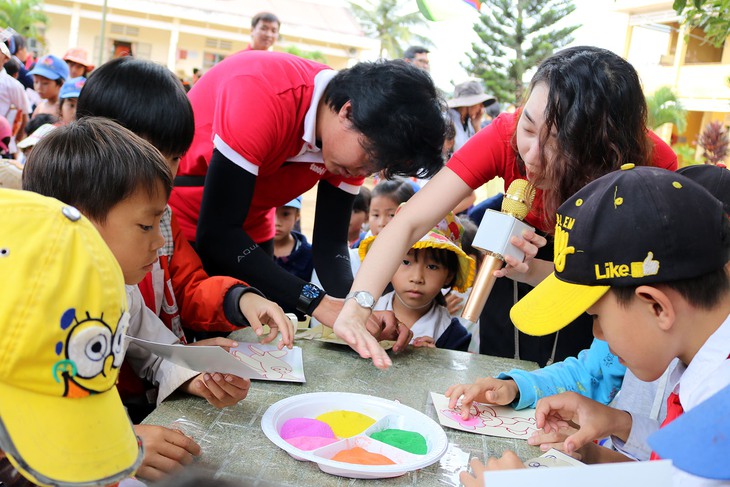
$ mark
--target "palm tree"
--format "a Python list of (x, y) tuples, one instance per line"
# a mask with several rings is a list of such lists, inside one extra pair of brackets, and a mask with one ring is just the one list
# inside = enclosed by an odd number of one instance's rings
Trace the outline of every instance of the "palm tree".
[(650, 129), (655, 129), (666, 123), (671, 123), (675, 125), (679, 133), (683, 133), (686, 128), (686, 111), (678, 100), (676, 95), (669, 86), (663, 86), (646, 99), (648, 112), (648, 125)]
[(402, 57), (404, 50), (401, 43), (409, 43), (413, 41), (424, 46), (431, 46), (431, 41), (427, 38), (412, 32), (412, 28), (426, 23), (422, 15), (418, 11), (402, 14), (404, 1), (400, 0), (365, 0), (358, 3), (350, 2), (350, 7), (368, 36), (381, 40), (380, 57), (383, 57), (384, 50), (392, 58)]
[(0, 25), (4, 25), (10, 27), (23, 36), (27, 38), (39, 38), (38, 27), (41, 23), (44, 27), (48, 22), (48, 17), (42, 12), (42, 0), (2, 0), (0, 3)]

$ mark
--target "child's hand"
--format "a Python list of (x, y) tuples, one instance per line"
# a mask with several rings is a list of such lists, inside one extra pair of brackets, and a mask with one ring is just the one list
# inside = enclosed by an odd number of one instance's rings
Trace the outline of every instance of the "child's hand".
[[(578, 431), (578, 429), (568, 426), (555, 431), (556, 430), (547, 433), (543, 430), (537, 430), (527, 439), (528, 445), (537, 446), (543, 451), (547, 451), (553, 448), (564, 452), (564, 442), (566, 438)], [(581, 460), (581, 456), (578, 452), (573, 452), (572, 455), (575, 459)]]
[(134, 425), (135, 434), (141, 439), (144, 449), (144, 454), (142, 462), (136, 474), (140, 478), (151, 481), (156, 481), (172, 473), (181, 469), (192, 462), (194, 456), (200, 455), (201, 449), (197, 443), (181, 432), (160, 426), (146, 425)]
[(383, 310), (381, 311), (373, 311), (366, 325), (370, 331), (369, 324), (374, 320), (381, 325), (382, 331), (380, 332), (378, 340), (395, 340), (396, 342), (393, 347), (393, 352), (397, 353), (405, 349), (412, 340), (413, 334), (409, 328), (397, 319), (392, 311)]
[(191, 346), (219, 346), (229, 352), (231, 348), (234, 348), (238, 346), (238, 342), (227, 338), (221, 337), (217, 337), (200, 340), (186, 345)]
[(284, 313), (280, 306), (273, 302), (268, 300), (257, 294), (252, 292), (246, 292), (240, 297), (239, 306), (243, 315), (249, 323), (257, 336), (261, 336), (263, 332), (262, 323), (267, 324), (270, 328), (269, 334), (261, 340), (261, 343), (268, 343), (274, 340), (280, 331), (282, 336), (277, 348), (281, 349), (285, 346), (291, 349), (293, 344), (294, 334), (295, 330), (290, 320)]
[(613, 434), (627, 440), (632, 425), (631, 414), (599, 403), (574, 392), (566, 392), (553, 396), (549, 396), (539, 400), (536, 407), (536, 419), (538, 428), (542, 428), (546, 433), (560, 432), (562, 428), (578, 425), (579, 429), (565, 438), (562, 450), (570, 455), (583, 446), (593, 441)]
[(435, 342), (433, 338), (428, 336), (423, 336), (415, 339), (412, 344), (414, 347), (418, 347), (435, 348)]
[(463, 309), (464, 305), (464, 299), (461, 297), (451, 292), (450, 292), (445, 295), (445, 298), (447, 309), (450, 315), (456, 315)]
[(203, 373), (193, 378), (182, 386), (182, 390), (189, 393), (206, 399), (209, 403), (217, 408), (222, 408), (233, 405), (244, 399), (247, 395), (250, 387), (250, 380), (241, 378), (231, 374), (223, 374), (217, 373)]
[(466, 487), (483, 487), (484, 485), (483, 473), (487, 470), (485, 465), (477, 458), (472, 458), (470, 462), (471, 473), (467, 470), (461, 472), (459, 476), (461, 483)]
[(505, 450), (501, 458), (490, 457), (486, 466), (475, 457), (470, 462), (472, 474), (467, 471), (460, 472), (460, 480), (465, 487), (480, 487), (485, 485), (483, 475), (485, 471), (504, 470), (519, 469), (526, 468), (521, 459), (513, 451)]
[(512, 380), (504, 380), (489, 377), (479, 379), (473, 384), (459, 384), (452, 386), (445, 392), (445, 396), (450, 398), (449, 404), (449, 408), (454, 409), (461, 397), (461, 404), (462, 416), (465, 420), (469, 418), (471, 405), (473, 401), (484, 403), (502, 405), (506, 405), (513, 402), (519, 391), (516, 383)]

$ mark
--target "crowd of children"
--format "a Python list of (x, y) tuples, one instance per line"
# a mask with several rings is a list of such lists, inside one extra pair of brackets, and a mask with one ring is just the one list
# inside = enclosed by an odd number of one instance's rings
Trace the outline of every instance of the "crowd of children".
[[(242, 73), (269, 62), (283, 73), (279, 84), (300, 83), (305, 88), (291, 100), (258, 87), (234, 100), (244, 106), (251, 95), (276, 99), (281, 113), (296, 107), (296, 134), (236, 133), (239, 120), (213, 112), (205, 93), (227, 100), (228, 71), (216, 70), (189, 95), (172, 71), (152, 62), (124, 56), (94, 68), (83, 49), (74, 48), (63, 57), (44, 55), (18, 77), (31, 76), (38, 103), (9, 120), (0, 118), (0, 150), (19, 150), (17, 160), (0, 162), (0, 267), (5, 275), (24, 276), (27, 287), (4, 282), (0, 328), (18, 339), (0, 347), (0, 482), (9, 471), (39, 485), (111, 485), (133, 473), (146, 480), (160, 480), (192, 463), (202, 450), (194, 440), (169, 428), (139, 422), (175, 390), (199, 397), (220, 409), (245, 400), (251, 381), (228, 373), (194, 373), (124, 340), (124, 335), (169, 344), (238, 346), (223, 335), (249, 325), (265, 343), (278, 339), (279, 348), (292, 346), (295, 330), (283, 311), (319, 316), (360, 353), (384, 369), (391, 359), (371, 347), (369, 333), (389, 333), (399, 344), (477, 352), (487, 350), (479, 325), (459, 319), (483, 255), (471, 246), (477, 226), (453, 213), (486, 170), (534, 180), (543, 195), (529, 219), (539, 229), (511, 242), (526, 252), (525, 262), (511, 262), (497, 276), (537, 286), (517, 303), (501, 303), (519, 331), (530, 336), (555, 335), (548, 365), (533, 372), (514, 370), (447, 389), (451, 408), (459, 404), (466, 420), (473, 401), (537, 408), (538, 432), (528, 441), (545, 449), (558, 448), (591, 464), (656, 458), (648, 437), (730, 385), (730, 216), (730, 172), (718, 166), (692, 167), (675, 172), (676, 160), (641, 124), (641, 140), (655, 143), (653, 152), (632, 140), (600, 170), (583, 169), (581, 187), (559, 182), (570, 174), (549, 164), (572, 164), (585, 153), (571, 144), (557, 155), (543, 148), (545, 127), (574, 138), (548, 93), (566, 88), (557, 82), (564, 67), (580, 66), (585, 59), (626, 76), (622, 83), (635, 89), (632, 67), (601, 50), (578, 48), (552, 57), (539, 68), (523, 110), (502, 116), (475, 135), (431, 183), (414, 177), (433, 175), (442, 164), (442, 140), (447, 127), (431, 79), (401, 62), (367, 64), (338, 74), (323, 65), (279, 55), (243, 52), (225, 64)], [(377, 101), (403, 100), (398, 120), (413, 129), (394, 135), (371, 105), (367, 114), (358, 112), (372, 94), (359, 77), (409, 81)], [(481, 485), (484, 470), (524, 467), (515, 454), (509, 452), (485, 465), (476, 460), (461, 477), (465, 485)], [(302, 194), (316, 183), (320, 194), (312, 244), (297, 226), (302, 214)], [(469, 159), (485, 147), (509, 161), (502, 167), (471, 171)], [(578, 340), (556, 354), (557, 332), (571, 323), (594, 341)], [(675, 470), (675, 485), (717, 485), (730, 479), (702, 480), (694, 473)], [(64, 443), (53, 451), (28, 439), (55, 431)], [(195, 215), (184, 196), (194, 194), (204, 229), (195, 240)], [(274, 274), (253, 277), (263, 290), (233, 276), (270, 270)], [(376, 170), (386, 177), (367, 190), (361, 177)], [(294, 275), (284, 291), (272, 288), (275, 276)], [(246, 191), (244, 209), (230, 184), (239, 180)], [(211, 241), (226, 234), (245, 244), (243, 251), (232, 242)], [(535, 257), (554, 247), (552, 263)], [(278, 174), (295, 187), (275, 188)], [(6, 38), (1, 54), (15, 63)], [(249, 142), (267, 135), (272, 148)], [(593, 328), (575, 319), (587, 312)], [(24, 389), (38, 377), (56, 378)], [(458, 188), (439, 200), (439, 190)], [(370, 292), (388, 280), (376, 298)], [(167, 205), (176, 184), (182, 189)], [(64, 292), (52, 294), (62, 279)], [(252, 227), (247, 211), (259, 218)]]

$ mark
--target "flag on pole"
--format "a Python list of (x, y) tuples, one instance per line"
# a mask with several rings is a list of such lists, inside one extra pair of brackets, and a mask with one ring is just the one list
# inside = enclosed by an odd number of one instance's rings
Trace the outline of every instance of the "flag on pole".
[(427, 20), (434, 21), (439, 21), (474, 15), (474, 9), (479, 12), (482, 2), (479, 0), (417, 0), (417, 4), (420, 12)]

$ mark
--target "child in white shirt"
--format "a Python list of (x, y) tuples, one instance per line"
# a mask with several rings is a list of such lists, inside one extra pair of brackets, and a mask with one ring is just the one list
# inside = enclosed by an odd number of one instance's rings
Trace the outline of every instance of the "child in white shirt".
[[(410, 344), (419, 347), (433, 347), (467, 351), (472, 336), (457, 318), (452, 318), (447, 309), (442, 289), (450, 288), (463, 292), (472, 284), (475, 272), (475, 261), (463, 252), (460, 244), (463, 228), (459, 220), (452, 212), (409, 250), (391, 281), (394, 290), (382, 296), (375, 305), (375, 310), (392, 310), (399, 322), (412, 330), (414, 338)], [(360, 257), (364, 259), (375, 237), (365, 238), (359, 247)]]

